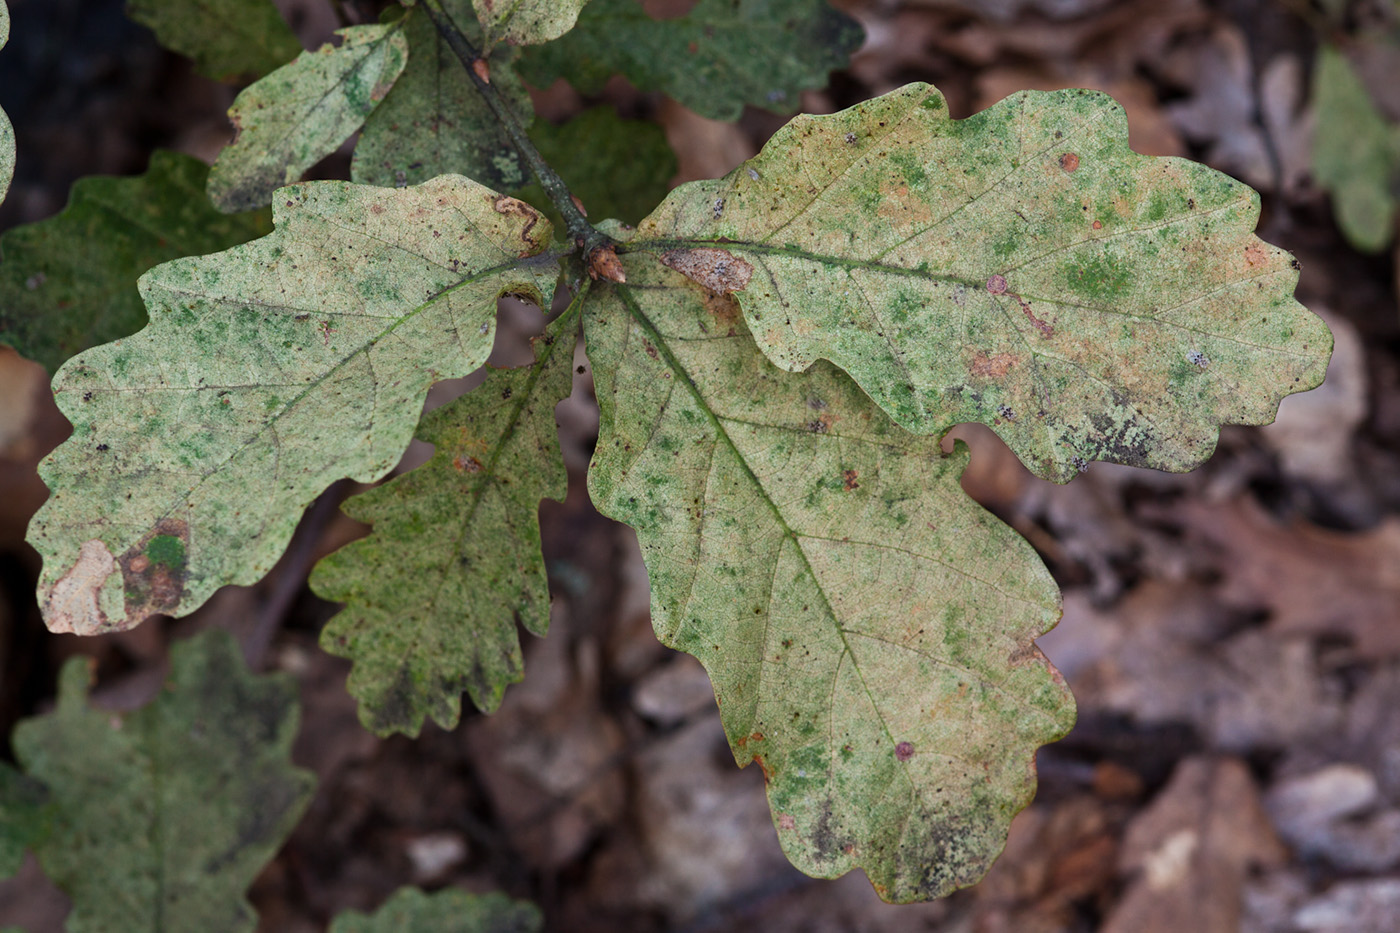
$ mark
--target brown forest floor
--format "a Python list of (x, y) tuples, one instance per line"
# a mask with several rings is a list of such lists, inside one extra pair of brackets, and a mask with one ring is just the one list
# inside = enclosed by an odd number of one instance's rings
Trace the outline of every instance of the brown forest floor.
[[(805, 109), (828, 112), (917, 79), (938, 84), (962, 117), (1021, 87), (1098, 86), (1126, 103), (1138, 151), (1193, 156), (1245, 180), (1264, 193), (1261, 235), (1302, 259), (1301, 299), (1333, 326), (1338, 346), (1325, 387), (1286, 402), (1278, 426), (1225, 429), (1218, 452), (1200, 471), (1180, 477), (1101, 464), (1063, 488), (1031, 478), (988, 431), (959, 429), (975, 449), (965, 486), (1035, 544), (1065, 590), (1065, 621), (1040, 642), (1078, 696), (1080, 723), (1067, 739), (1039, 753), (1040, 795), (1014, 825), (1008, 850), (982, 884), (940, 902), (899, 908), (881, 903), (859, 872), (834, 882), (809, 880), (788, 866), (777, 845), (757, 768), (738, 771), (726, 747), (706, 677), (694, 660), (660, 647), (650, 633), (645, 573), (631, 533), (591, 510), (581, 476), (597, 429), (586, 384), (559, 410), (571, 483), (568, 501), (542, 508), (555, 609), (549, 639), (526, 638), (527, 677), (492, 718), (469, 713), (459, 730), (379, 741), (361, 730), (343, 684), (347, 665), (318, 651), (315, 634), (334, 609), (305, 590), (306, 564), (359, 532), (329, 505), (315, 506), (289, 556), (259, 587), (226, 589), (193, 617), (86, 642), (44, 631), (31, 597), (37, 558), (22, 542), (24, 525), (45, 494), (32, 465), (67, 432), (33, 366), (0, 354), (0, 730), (50, 704), (58, 663), (78, 651), (99, 658), (99, 700), (117, 707), (140, 701), (160, 682), (167, 643), (206, 625), (232, 628), (263, 666), (292, 672), (303, 686), (304, 712), (296, 760), (319, 774), (319, 792), (295, 835), (251, 890), (265, 931), (318, 931), (344, 907), (374, 908), (400, 884), (498, 889), (539, 902), (556, 931), (874, 931), (1391, 932), (1400, 929), (1400, 340), (1392, 256), (1366, 257), (1347, 246), (1308, 176), (1307, 82), (1319, 38), (1286, 0), (843, 0), (866, 24), (870, 41), (828, 90), (804, 97)], [(21, 175), (0, 214), (0, 228), (55, 213), (78, 175), (139, 173), (156, 145), (212, 157), (229, 136), (223, 113), (234, 92), (199, 78), (121, 16), (121, 0), (11, 0), (16, 32), (0, 63), (0, 100), (18, 127)], [(737, 126), (714, 124), (616, 81), (605, 94), (626, 115), (656, 116), (681, 154), (681, 180), (724, 173), (752, 153), (783, 120), (751, 110)], [(19, 880), (0, 884), (0, 922), (59, 931), (66, 902), (30, 865)], [(307, 43), (321, 42), (333, 26), (325, 2), (282, 0)], [(1400, 54), (1374, 66), (1381, 103), (1400, 119)], [(539, 95), (540, 113), (561, 120), (582, 102), (559, 86)], [(503, 327), (502, 353), (520, 333)]]

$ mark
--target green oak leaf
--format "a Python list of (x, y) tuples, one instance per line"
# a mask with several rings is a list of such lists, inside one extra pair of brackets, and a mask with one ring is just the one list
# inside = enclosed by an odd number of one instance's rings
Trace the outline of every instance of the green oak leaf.
[(1341, 51), (1327, 44), (1319, 52), (1313, 80), (1313, 104), (1317, 116), (1312, 154), (1313, 174), (1320, 185), (1331, 193), (1337, 221), (1348, 240), (1357, 248), (1370, 252), (1380, 252), (1393, 238), (1398, 207), (1395, 186), (1400, 177), (1400, 146), (1396, 145), (1395, 131), (1372, 101), (1369, 93)]
[(52, 371), (74, 353), (136, 332), (148, 318), (135, 285), (140, 275), (157, 264), (188, 255), (218, 251), (263, 235), (271, 230), (271, 214), (266, 210), (229, 216), (214, 209), (204, 192), (209, 167), (193, 157), (168, 151), (156, 151), (145, 174), (137, 177), (92, 177), (80, 179), (71, 188), (68, 204), (60, 214), (42, 221), (9, 229), (0, 240), (0, 340)]
[[(509, 137), (471, 81), (465, 69), (426, 15), (414, 8), (402, 20), (409, 51), (408, 65), (383, 102), (370, 113), (352, 159), (352, 177), (356, 182), (390, 187), (418, 183), (447, 172), (464, 175), (497, 190), (510, 191), (524, 184), (529, 174)], [(488, 57), (492, 83), (508, 104), (528, 123), (533, 113), (531, 97), (513, 70), (514, 49), (500, 48)], [(458, 18), (471, 39), (478, 39), (471, 20)]]
[(1096, 459), (1176, 471), (1189, 470), (1212, 453), (1221, 423), (1260, 424), (1272, 420), (1280, 397), (1316, 386), (1323, 378), (1332, 339), (1325, 325), (1293, 299), (1297, 262), (1253, 235), (1260, 202), (1253, 190), (1207, 167), (1183, 159), (1146, 157), (1130, 151), (1124, 111), (1111, 98), (1093, 91), (1021, 92), (966, 120), (951, 120), (943, 96), (926, 84), (913, 84), (834, 115), (797, 117), (776, 133), (758, 155), (723, 179), (681, 185), (641, 226), (633, 243), (717, 291), (735, 295), (758, 345), (776, 365), (797, 372), (824, 357), (846, 370), (902, 427), (926, 435), (969, 420), (989, 423), (1036, 474), (1063, 482)]
[(527, 902), (515, 901), (501, 893), (473, 894), (457, 889), (445, 889), (429, 895), (414, 887), (400, 888), (375, 914), (367, 915), (358, 911), (347, 911), (337, 916), (331, 924), (329, 933), (540, 933), (543, 929), (543, 919), (537, 907)]
[(153, 30), (161, 45), (194, 60), (196, 71), (217, 80), (230, 80), (249, 75), (260, 77), (289, 62), (303, 51), (301, 44), (271, 0), (127, 0), (126, 12), (131, 19)]
[(343, 40), (339, 46), (327, 44), (315, 51), (308, 51), (245, 89), (236, 98), (228, 114), (238, 133), (232, 143), (220, 154), (208, 179), (209, 198), (222, 210), (230, 212), (267, 206), (276, 187), (298, 180), (308, 168), (331, 153), (360, 128), (366, 118), (386, 96), (408, 61), (408, 45), (400, 22), (346, 28), (336, 32)]
[[(579, 199), (593, 219), (611, 218), (635, 225), (665, 197), (678, 164), (662, 129), (653, 122), (621, 119), (611, 107), (601, 106), (584, 111), (561, 126), (540, 119), (530, 130), (530, 136), (546, 162), (557, 168), (573, 195)], [(538, 183), (515, 192), (516, 196), (538, 207), (559, 229), (563, 224)]]
[(486, 38), (486, 47), (490, 48), (502, 41), (515, 45), (532, 45), (547, 42), (563, 35), (575, 26), (580, 11), (590, 0), (471, 0)]
[[(15, 165), (15, 139), (12, 124), (4, 111), (0, 108), (0, 201), (5, 197), (12, 179)], [(5, 0), (0, 0), (0, 49), (5, 46), (9, 38), (10, 24), (9, 15)]]
[(537, 512), (542, 498), (564, 499), (568, 480), (557, 443), (554, 406), (570, 394), (576, 314), (567, 314), (536, 342), (534, 366), (490, 372), (483, 386), (423, 417), (416, 436), (437, 450), (429, 463), (348, 501), (344, 509), (353, 519), (374, 525), (372, 534), (323, 559), (310, 580), (321, 597), (348, 605), (323, 628), (321, 644), (330, 653), (355, 659), (348, 688), (359, 700), (361, 721), (381, 736), (397, 730), (416, 737), (426, 715), (448, 730), (456, 727), (462, 690), (487, 713), (498, 708), (506, 685), (521, 680), (524, 668), (515, 623), (542, 637), (549, 626), (549, 596)]
[(0, 879), (10, 878), (20, 869), (25, 851), (37, 848), (48, 835), (51, 815), (48, 792), (42, 783), (0, 761)]
[(585, 94), (597, 93), (611, 75), (620, 72), (640, 90), (660, 90), (703, 116), (718, 120), (737, 120), (745, 104), (783, 112), (797, 110), (801, 90), (823, 86), (830, 71), (843, 67), (864, 38), (858, 22), (828, 6), (825, 0), (700, 0), (685, 17), (660, 21), (652, 19), (637, 0), (593, 0), (581, 13), (575, 28), (556, 41), (526, 51), (520, 66), (526, 79), (541, 87), (563, 77)]
[(734, 757), (761, 765), (780, 840), (790, 859), (806, 873), (829, 878), (862, 866), (884, 899), (900, 902), (932, 898), (977, 881), (1001, 849), (1012, 817), (1034, 794), (1034, 749), (1067, 733), (1073, 721), (1073, 698), (1033, 643), (1059, 616), (1059, 591), (1029, 544), (965, 496), (958, 484), (968, 450), (944, 455), (936, 439), (911, 435), (893, 423), (842, 373), (824, 362), (803, 375), (774, 368), (754, 347), (734, 299), (705, 290), (642, 253), (624, 256), (627, 284), (610, 287), (585, 307), (585, 332), (603, 420), (588, 485), (599, 511), (636, 529), (650, 577), (653, 621), (661, 642), (699, 657), (709, 672)]
[(188, 614), (224, 583), (252, 583), (267, 571), (282, 552), (306, 504), (341, 476), (372, 483), (393, 468), (408, 445), (429, 385), (440, 379), (465, 375), (483, 364), (492, 347), (497, 297), (504, 292), (526, 295), (546, 306), (559, 268), (553, 256), (539, 255), (552, 239), (551, 227), (531, 207), (457, 176), (444, 176), (414, 188), (386, 189), (320, 181), (281, 189), (275, 197), (274, 234), (222, 253), (166, 263), (143, 276), (139, 286), (152, 320), (138, 335), (87, 351), (65, 364), (54, 380), (55, 400), (74, 426), (74, 434), (39, 466), (53, 494), (30, 523), (30, 540), (45, 559), (38, 597), (51, 629), (85, 634), (129, 628), (153, 613)]
[(61, 670), (57, 710), (20, 723), (12, 737), (16, 755), (30, 776), (49, 788), (52, 829), (36, 850), (45, 872), (74, 902), (65, 927), (70, 932), (170, 930), (228, 933), (253, 930), (257, 920), (243, 893), (293, 829), (313, 794), (314, 776), (291, 765), (290, 754), (298, 723), (297, 687), (287, 675), (255, 676), (246, 671), (238, 644), (226, 633), (212, 629), (172, 648), (170, 674), (160, 695), (149, 705), (124, 716), (87, 705), (88, 660), (71, 658)]

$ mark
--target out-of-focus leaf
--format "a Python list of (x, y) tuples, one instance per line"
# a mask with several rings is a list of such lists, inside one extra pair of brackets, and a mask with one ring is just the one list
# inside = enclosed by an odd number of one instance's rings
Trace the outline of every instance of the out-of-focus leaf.
[(1337, 221), (1349, 241), (1359, 249), (1377, 253), (1393, 239), (1398, 204), (1394, 188), (1400, 179), (1400, 153), (1395, 129), (1380, 112), (1354, 70), (1339, 50), (1327, 44), (1320, 49), (1314, 72), (1313, 98), (1316, 120), (1312, 166), (1317, 182), (1331, 192)]
[(49, 826), (48, 792), (42, 783), (17, 771), (0, 761), (0, 879), (10, 878), (20, 869), (25, 851), (36, 847), (46, 836)]
[(597, 508), (636, 530), (650, 576), (653, 623), (663, 643), (699, 657), (710, 674), (735, 759), (761, 764), (781, 844), (797, 867), (826, 878), (862, 866), (884, 899), (929, 899), (977, 881), (1003, 846), (1011, 817), (1032, 798), (1035, 748), (1064, 734), (1073, 722), (1073, 703), (1063, 683), (1032, 642), (1059, 618), (1059, 592), (1028, 543), (975, 504), (958, 486), (967, 448), (944, 456), (936, 439), (911, 435), (890, 421), (849, 378), (824, 362), (805, 374), (784, 373), (755, 349), (734, 299), (707, 291), (643, 254), (627, 254), (627, 284), (610, 286), (585, 307), (585, 332), (603, 419), (588, 485)]
[[(529, 135), (546, 161), (557, 170), (594, 221), (609, 218), (636, 225), (667, 193), (669, 180), (676, 174), (677, 161), (661, 128), (651, 122), (620, 119), (611, 107), (601, 106), (587, 110), (560, 126), (538, 120)], [(562, 222), (537, 183), (515, 193), (542, 211), (561, 230)]]
[(285, 675), (253, 676), (245, 668), (238, 646), (225, 632), (209, 631), (172, 648), (172, 670), (161, 694), (150, 705), (124, 716), (87, 705), (87, 660), (72, 658), (62, 669), (57, 711), (20, 723), (14, 734), (14, 751), (28, 773), (48, 786), (53, 828), (36, 850), (46, 874), (73, 899), (66, 927), (71, 933), (106, 931), (194, 931), (218, 933), (253, 930), (256, 920), (243, 892), (291, 832), (310, 798), (315, 777), (292, 766), (289, 756), (298, 721), (296, 685)]
[(535, 343), (535, 365), (490, 373), (483, 385), (423, 418), (416, 435), (437, 448), (429, 463), (348, 501), (344, 510), (353, 518), (373, 525), (373, 533), (322, 560), (311, 580), (321, 597), (348, 605), (324, 627), (320, 642), (328, 652), (355, 660), (348, 687), (359, 700), (361, 721), (379, 735), (397, 731), (417, 736), (426, 715), (448, 730), (456, 727), (462, 690), (485, 712), (497, 709), (507, 684), (521, 680), (523, 665), (515, 624), (543, 637), (549, 623), (549, 594), (541, 548), (538, 511), (541, 498), (564, 499), (567, 478), (557, 442), (553, 408), (569, 394), (577, 314), (567, 314)]
[(237, 132), (234, 142), (219, 155), (208, 180), (209, 197), (222, 211), (233, 212), (266, 206), (276, 188), (299, 179), (308, 168), (335, 150), (358, 129), (392, 87), (408, 60), (408, 45), (400, 22), (338, 30), (343, 43), (305, 52), (241, 92), (228, 112)]
[(262, 76), (287, 63), (303, 51), (301, 44), (271, 0), (128, 0), (126, 10), (129, 17), (154, 31), (159, 42), (165, 47), (193, 59), (198, 72), (217, 80), (229, 80), (244, 76)]
[(270, 210), (228, 216), (214, 209), (204, 192), (209, 167), (193, 157), (166, 151), (156, 151), (145, 174), (137, 177), (89, 177), (75, 182), (65, 209), (53, 218), (8, 230), (0, 238), (0, 339), (53, 372), (67, 358), (86, 348), (135, 333), (148, 318), (136, 287), (138, 277), (156, 264), (189, 255), (219, 251), (271, 232)]
[(497, 297), (505, 292), (527, 295), (546, 306), (559, 270), (553, 257), (539, 255), (551, 240), (551, 226), (526, 204), (450, 174), (409, 189), (370, 188), (343, 182), (317, 182), (280, 189), (274, 204), (275, 233), (223, 253), (165, 263), (143, 276), (139, 284), (152, 321), (140, 334), (86, 351), (64, 365), (54, 380), (55, 400), (74, 426), (74, 434), (41, 464), (39, 473), (54, 493), (30, 523), (30, 540), (45, 559), (38, 598), (51, 629), (88, 634), (131, 627), (152, 613), (187, 614), (225, 583), (252, 583), (271, 569), (309, 501), (342, 476), (373, 483), (395, 466), (410, 441), (427, 389), (436, 380), (465, 375), (483, 364), (492, 347)]
[(745, 104), (786, 112), (797, 109), (801, 90), (823, 86), (830, 71), (845, 66), (851, 53), (863, 42), (863, 30), (853, 19), (831, 8), (824, 0), (700, 0), (687, 16), (663, 21), (651, 19), (637, 0), (594, 0), (583, 10), (575, 28), (556, 41), (524, 51), (521, 73), (535, 85), (545, 86), (562, 76), (584, 93), (596, 93), (611, 75), (621, 72), (638, 89), (662, 91), (699, 114), (717, 120), (736, 120)]
[[(385, 99), (367, 118), (352, 161), (352, 177), (356, 182), (390, 187), (416, 184), (442, 174), (462, 174), (498, 191), (511, 191), (525, 183), (528, 173), (510, 139), (468, 77), (464, 67), (422, 10), (410, 10), (403, 20), (409, 51), (408, 65)], [(500, 48), (488, 57), (492, 84), (523, 121), (529, 122), (534, 111), (529, 94), (513, 71), (514, 48)], [(453, 17), (473, 40), (478, 39), (472, 20)]]
[(456, 889), (447, 889), (431, 894), (410, 887), (399, 889), (375, 914), (367, 915), (358, 911), (348, 911), (337, 916), (331, 924), (330, 933), (539, 933), (543, 928), (543, 919), (537, 907), (526, 902), (514, 901), (499, 892), (475, 895)]
[(968, 119), (952, 120), (942, 94), (926, 84), (913, 84), (834, 115), (797, 117), (771, 137), (760, 154), (723, 179), (681, 185), (642, 226), (629, 248), (649, 250), (711, 289), (737, 297), (756, 342), (775, 365), (800, 372), (822, 357), (845, 369), (896, 422), (919, 434), (941, 433), (959, 422), (990, 424), (1032, 471), (1063, 482), (1096, 459), (1176, 471), (1190, 470), (1212, 453), (1221, 424), (1261, 424), (1272, 420), (1281, 397), (1316, 386), (1324, 376), (1332, 338), (1324, 324), (1292, 298), (1298, 265), (1288, 254), (1254, 237), (1260, 199), (1250, 188), (1195, 162), (1132, 153), (1123, 110), (1108, 96), (1087, 90), (1019, 93)]
[(485, 35), (488, 49), (502, 41), (517, 45), (534, 45), (558, 38), (574, 27), (580, 11), (589, 0), (471, 0)]

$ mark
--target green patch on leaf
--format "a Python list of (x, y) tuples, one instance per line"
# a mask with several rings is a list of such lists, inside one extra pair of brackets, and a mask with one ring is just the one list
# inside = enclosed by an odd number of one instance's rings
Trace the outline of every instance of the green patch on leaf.
[(51, 830), (35, 848), (45, 872), (73, 901), (65, 928), (73, 933), (114, 930), (185, 930), (218, 933), (253, 930), (257, 921), (243, 893), (293, 829), (311, 796), (315, 778), (291, 765), (290, 752), (298, 721), (296, 685), (284, 675), (254, 676), (247, 671), (236, 643), (225, 632), (209, 631), (172, 648), (172, 669), (160, 695), (150, 705), (127, 715), (92, 708), (87, 702), (88, 660), (71, 658), (62, 670), (57, 711), (21, 723), (14, 732), (15, 753), (29, 775), (48, 787)]
[[(403, 26), (409, 49), (408, 65), (383, 102), (369, 114), (352, 160), (352, 177), (356, 182), (391, 187), (419, 183), (444, 173), (462, 174), (496, 190), (509, 191), (521, 186), (529, 175), (510, 139), (472, 83), (463, 66), (426, 15), (415, 8), (404, 17)], [(533, 111), (530, 95), (513, 71), (514, 48), (500, 48), (488, 57), (492, 83), (508, 104), (528, 123)], [(479, 40), (470, 20), (460, 20), (472, 41)]]
[(755, 349), (734, 299), (700, 287), (642, 254), (625, 256), (627, 284), (612, 286), (585, 307), (587, 345), (603, 417), (588, 486), (600, 511), (636, 529), (651, 580), (653, 623), (663, 643), (696, 655), (709, 671), (734, 756), (762, 767), (780, 841), (792, 861), (807, 873), (828, 878), (862, 866), (884, 898), (899, 902), (936, 897), (979, 880), (1003, 845), (1010, 820), (1034, 793), (1034, 749), (1065, 734), (1073, 722), (1073, 702), (1063, 683), (1032, 642), (1059, 618), (1059, 592), (1030, 546), (961, 492), (966, 447), (946, 456), (935, 439), (911, 435), (888, 419), (844, 374), (824, 363), (803, 374), (783, 373)]
[(951, 120), (941, 94), (927, 85), (914, 84), (836, 114), (798, 117), (776, 133), (759, 155), (723, 179), (682, 185), (641, 226), (629, 249), (647, 250), (714, 291), (735, 295), (758, 345), (777, 366), (798, 372), (825, 358), (845, 370), (903, 427), (920, 434), (939, 434), (958, 422), (990, 424), (1035, 473), (1062, 482), (1096, 459), (1176, 471), (1189, 470), (1211, 454), (1221, 425), (1270, 422), (1282, 396), (1314, 387), (1322, 380), (1332, 340), (1324, 324), (1293, 299), (1298, 263), (1252, 234), (1260, 208), (1254, 191), (1200, 164), (1132, 153), (1122, 108), (1103, 94), (1082, 90), (1019, 93), (966, 120)]
[(1313, 98), (1317, 118), (1312, 155), (1314, 177), (1332, 196), (1336, 220), (1349, 241), (1359, 249), (1377, 253), (1390, 242), (1394, 234), (1398, 203), (1396, 193), (1400, 180), (1400, 130), (1386, 120), (1342, 52), (1328, 44), (1320, 49), (1314, 73)]
[(341, 45), (326, 44), (316, 51), (308, 51), (239, 93), (228, 113), (238, 133), (233, 143), (220, 154), (208, 180), (209, 197), (222, 210), (231, 212), (267, 206), (274, 189), (299, 179), (308, 168), (335, 150), (358, 129), (391, 88), (408, 61), (408, 45), (400, 22), (340, 29)]
[(53, 381), (56, 400), (75, 431), (40, 467), (53, 494), (31, 523), (31, 541), (46, 559), (38, 596), (51, 629), (88, 634), (131, 627), (153, 613), (188, 614), (224, 583), (254, 583), (280, 556), (306, 504), (339, 477), (377, 481), (397, 463), (411, 437), (427, 388), (436, 380), (464, 375), (483, 364), (492, 346), (497, 296), (508, 291), (547, 304), (559, 269), (553, 257), (539, 255), (551, 240), (551, 226), (530, 207), (457, 176), (444, 176), (411, 189), (370, 188), (342, 182), (317, 182), (280, 189), (274, 205), (275, 233), (224, 253), (166, 263), (142, 277), (140, 285), (152, 322), (133, 337), (86, 351), (64, 366)]
[(596, 93), (613, 74), (621, 72), (638, 89), (661, 91), (698, 113), (715, 120), (736, 120), (745, 104), (788, 113), (799, 108), (801, 90), (823, 86), (830, 71), (845, 66), (851, 53), (863, 42), (863, 30), (853, 19), (831, 8), (824, 0), (700, 0), (685, 17), (660, 21), (652, 19), (637, 0), (592, 0), (580, 15), (576, 27), (555, 42), (526, 50), (521, 68), (528, 81), (543, 87), (562, 77), (586, 95)]
[(135, 283), (140, 275), (157, 264), (188, 255), (219, 251), (269, 233), (272, 219), (269, 210), (228, 216), (214, 209), (203, 192), (209, 169), (202, 162), (182, 154), (157, 150), (145, 175), (127, 178), (93, 177), (78, 180), (71, 190), (67, 207), (55, 217), (4, 232), (0, 243), (0, 340), (53, 371), (75, 352), (137, 332), (148, 320)]
[(465, 690), (480, 709), (489, 713), (499, 706), (506, 684), (521, 680), (523, 667), (516, 622), (542, 637), (549, 623), (549, 594), (541, 550), (538, 510), (542, 498), (564, 499), (567, 479), (557, 443), (553, 407), (569, 395), (577, 314), (562, 317), (535, 345), (535, 365), (490, 373), (484, 385), (424, 417), (416, 436), (437, 448), (428, 464), (348, 501), (344, 510), (354, 519), (374, 525), (373, 533), (321, 561), (311, 583), (321, 597), (348, 604), (324, 629), (320, 640), (326, 651), (355, 660), (348, 687), (360, 701), (361, 721), (378, 735), (398, 731), (417, 736), (426, 715), (448, 730), (458, 723), (460, 694)]
[(486, 38), (486, 47), (490, 48), (503, 41), (516, 45), (534, 45), (558, 38), (574, 27), (580, 11), (590, 0), (471, 0)]
[[(636, 225), (667, 193), (669, 181), (676, 173), (677, 162), (662, 129), (652, 122), (620, 119), (611, 107), (601, 106), (587, 110), (560, 126), (538, 120), (529, 134), (546, 162), (557, 168), (573, 195), (581, 201), (593, 221), (609, 218)], [(515, 193), (544, 212), (558, 228), (563, 225), (538, 183)]]
[(336, 916), (328, 933), (539, 933), (543, 928), (543, 918), (538, 908), (527, 902), (515, 901), (501, 893), (473, 894), (457, 889), (445, 889), (429, 895), (412, 886), (399, 889), (375, 914), (368, 915), (358, 911), (348, 911)]
[(127, 0), (126, 11), (129, 17), (154, 31), (159, 42), (165, 47), (193, 59), (198, 72), (217, 80), (230, 80), (245, 76), (260, 77), (287, 63), (303, 51), (301, 44), (271, 0)]

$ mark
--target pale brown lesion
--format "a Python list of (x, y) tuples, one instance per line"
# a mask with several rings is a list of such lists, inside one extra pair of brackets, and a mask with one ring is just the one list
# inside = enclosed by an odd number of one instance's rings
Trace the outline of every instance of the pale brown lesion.
[(670, 249), (661, 255), (661, 262), (714, 292), (722, 294), (743, 290), (752, 278), (753, 266), (745, 260), (725, 250), (716, 248)]
[(56, 633), (71, 633), (85, 636), (109, 631), (112, 627), (100, 605), (102, 587), (116, 568), (116, 560), (104, 542), (98, 539), (92, 539), (81, 544), (77, 561), (51, 588), (45, 601), (43, 615), (50, 630)]

